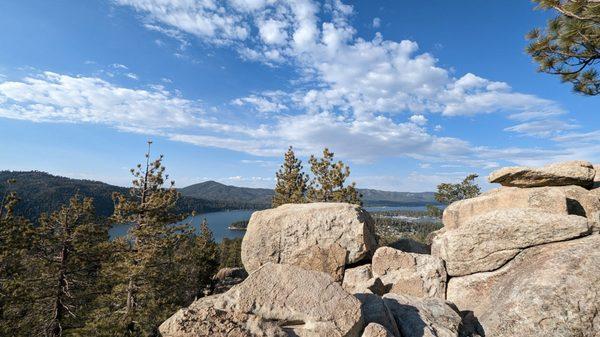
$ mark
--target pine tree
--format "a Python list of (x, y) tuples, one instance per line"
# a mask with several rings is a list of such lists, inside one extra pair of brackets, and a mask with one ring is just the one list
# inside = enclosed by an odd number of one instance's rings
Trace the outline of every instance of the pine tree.
[(190, 302), (197, 298), (204, 296), (205, 292), (212, 287), (212, 276), (218, 272), (219, 266), (219, 256), (218, 245), (215, 241), (212, 233), (205, 218), (200, 225), (199, 234), (194, 236), (179, 248), (177, 256), (179, 260), (178, 264), (183, 267), (180, 268), (182, 276), (187, 280), (179, 284), (181, 288), (180, 293), (186, 293), (184, 302)]
[(37, 227), (29, 238), (31, 244), (25, 256), (27, 263), (27, 269), (17, 274), (12, 280), (18, 280), (18, 303), (13, 305), (13, 312), (19, 311), (19, 317), (13, 322), (21, 327), (13, 327), (12, 335), (17, 331), (24, 336), (56, 337), (70, 335), (82, 327), (91, 309), (96, 293), (96, 289), (103, 248), (108, 240), (107, 228), (96, 221), (91, 199), (76, 196), (70, 199), (69, 203), (50, 215), (42, 214)]
[[(113, 223), (127, 223), (131, 225), (127, 236), (113, 241), (115, 255), (105, 269), (105, 279), (112, 282), (110, 293), (99, 298), (100, 308), (96, 313), (97, 319), (89, 324), (87, 328), (88, 333), (104, 336), (156, 336), (158, 325), (179, 308), (188, 304), (199, 292), (195, 287), (199, 287), (198, 282), (187, 284), (190, 280), (188, 265), (190, 258), (194, 253), (202, 250), (203, 239), (212, 240), (208, 238), (197, 238), (192, 227), (183, 221), (185, 216), (175, 212), (174, 208), (179, 196), (172, 180), (167, 187), (165, 181), (169, 179), (162, 164), (163, 156), (159, 156), (155, 161), (150, 162), (150, 147), (152, 142), (148, 141), (145, 166), (139, 165), (131, 171), (134, 177), (133, 185), (128, 196), (118, 193), (114, 195), (115, 209), (112, 219)], [(194, 273), (199, 274), (201, 268), (196, 265)], [(191, 287), (191, 292), (184, 289)]]
[(479, 186), (475, 183), (475, 179), (479, 176), (476, 174), (470, 174), (461, 182), (456, 184), (444, 183), (437, 185), (437, 191), (435, 194), (435, 199), (439, 202), (447, 205), (460, 200), (471, 198), (473, 198), (480, 194), (481, 190)]
[(43, 278), (39, 284), (40, 293), (48, 293), (53, 295), (42, 303), (46, 306), (50, 304), (50, 318), (47, 328), (47, 336), (57, 337), (62, 336), (70, 329), (76, 329), (82, 326), (95, 295), (97, 276), (100, 270), (104, 245), (108, 242), (108, 234), (107, 227), (96, 222), (92, 198), (85, 198), (81, 200), (76, 196), (70, 200), (69, 205), (64, 206), (58, 211), (49, 216), (42, 216), (34, 244), (34, 251), (41, 262), (40, 270)]
[(27, 275), (30, 275), (31, 267), (29, 256), (31, 245), (33, 230), (32, 224), (24, 218), (15, 215), (13, 211), (19, 200), (16, 193), (9, 188), (15, 182), (9, 180), (3, 196), (0, 202), (0, 336), (31, 336), (33, 328), (29, 323), (30, 319), (29, 309), (33, 294), (28, 287)]
[(275, 194), (272, 201), (272, 206), (276, 207), (283, 204), (290, 203), (302, 203), (306, 202), (305, 194), (307, 190), (308, 177), (304, 173), (302, 163), (295, 155), (291, 145), (285, 154), (284, 161), (279, 170), (276, 174), (277, 180), (276, 186), (274, 190)]
[(325, 147), (322, 159), (317, 159), (314, 155), (310, 157), (309, 161), (313, 177), (307, 192), (309, 202), (345, 202), (355, 204), (362, 205), (361, 196), (356, 189), (354, 182), (344, 187), (346, 179), (350, 176), (350, 168), (341, 161), (333, 162), (334, 154)]
[(545, 30), (537, 29), (532, 30), (527, 36), (530, 41), (527, 51), (539, 65), (538, 71), (561, 76), (562, 82), (571, 82), (575, 91), (588, 95), (600, 95), (600, 80), (596, 67), (600, 62), (600, 2), (592, 0), (534, 0), (540, 9), (553, 9), (557, 11), (558, 16), (550, 20)]

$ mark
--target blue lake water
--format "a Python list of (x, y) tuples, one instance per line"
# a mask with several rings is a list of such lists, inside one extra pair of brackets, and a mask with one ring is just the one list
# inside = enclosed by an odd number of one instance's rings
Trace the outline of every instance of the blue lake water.
[[(209, 213), (199, 214), (192, 218), (185, 221), (191, 221), (191, 224), (197, 229), (199, 229), (201, 222), (206, 219), (209, 227), (213, 233), (216, 242), (220, 242), (224, 238), (240, 238), (244, 236), (244, 231), (229, 230), (228, 227), (231, 223), (242, 220), (249, 220), (250, 217), (254, 210), (233, 210), (229, 211), (211, 212)], [(110, 233), (111, 237), (122, 236), (126, 234), (129, 227), (128, 225), (117, 225), (112, 228)]]
[[(211, 212), (197, 215), (187, 221), (191, 220), (191, 224), (197, 229), (199, 229), (201, 222), (206, 219), (209, 227), (213, 233), (215, 241), (219, 242), (223, 240), (223, 238), (239, 238), (243, 237), (245, 232), (243, 231), (230, 230), (228, 227), (231, 223), (242, 220), (249, 220), (254, 210), (233, 210), (227, 211)], [(370, 212), (400, 210), (425, 210), (426, 206), (406, 206), (394, 207), (382, 206), (380, 207), (365, 207), (366, 210)], [(125, 235), (129, 227), (128, 225), (116, 225), (111, 229), (110, 234), (111, 237), (116, 237)]]

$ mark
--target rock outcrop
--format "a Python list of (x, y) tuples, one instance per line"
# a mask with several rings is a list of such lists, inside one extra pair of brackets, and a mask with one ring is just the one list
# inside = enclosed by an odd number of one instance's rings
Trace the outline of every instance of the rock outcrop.
[(595, 174), (594, 166), (590, 163), (585, 161), (572, 161), (568, 162), (564, 162), (548, 165), (540, 168), (522, 167), (506, 167), (491, 173), (487, 180), (492, 183), (498, 183), (503, 186), (526, 187), (553, 186), (578, 185), (588, 188), (592, 187)]
[[(268, 262), (279, 263), (291, 263), (300, 260), (305, 268), (316, 267), (318, 271), (323, 271), (322, 264), (317, 262), (319, 256), (327, 258), (327, 269), (337, 271), (344, 266), (333, 266), (328, 262), (334, 262), (338, 260), (334, 246), (338, 245), (346, 251), (345, 264), (351, 264), (369, 258), (376, 248), (377, 242), (374, 234), (373, 221), (369, 214), (359, 206), (342, 203), (311, 203), (309, 204), (288, 204), (272, 209), (253, 213), (248, 225), (242, 244), (242, 259), (245, 269), (251, 272)], [(321, 250), (311, 249), (317, 245)], [(313, 252), (316, 256), (307, 256)]]
[(385, 305), (392, 313), (395, 318), (402, 337), (458, 337), (461, 321), (461, 316), (447, 303), (443, 300), (438, 298), (428, 298), (422, 299), (405, 295), (393, 294), (385, 294), (383, 298)]
[(507, 186), (483, 194), (475, 198), (451, 204), (444, 212), (444, 228), (433, 235), (432, 254), (445, 260), (448, 275), (447, 300), (455, 304), (463, 316), (463, 332), (482, 336), (507, 337), (511, 336), (584, 337), (600, 337), (600, 235), (596, 234), (600, 223), (600, 193), (591, 189), (596, 170), (587, 162), (577, 161), (551, 165), (541, 168), (507, 168), (491, 173), (489, 180)]
[(563, 191), (550, 187), (528, 188), (504, 187), (489, 191), (477, 197), (454, 202), (445, 209), (443, 215), (444, 229), (450, 229), (457, 228), (460, 224), (465, 222), (476, 216), (484, 214), (488, 212), (499, 210), (520, 208), (531, 209), (552, 214), (570, 214), (568, 211), (566, 195)]
[[(431, 254), (414, 253), (414, 244), (397, 246), (405, 248), (376, 247), (372, 220), (366, 211), (355, 205), (332, 203), (289, 205), (254, 213), (242, 244), (242, 260), (250, 275), (224, 293), (199, 299), (164, 322), (159, 329), (163, 337), (227, 336), (240, 337), (502, 337), (525, 336), (562, 337), (600, 337), (600, 233), (600, 187), (593, 188), (593, 180), (600, 181), (600, 171), (582, 160), (535, 168), (506, 168), (492, 173), (489, 179), (505, 186), (471, 199), (456, 202), (446, 208), (443, 216), (444, 228), (432, 234)], [(215, 281), (242, 280), (241, 270), (224, 269), (215, 277)]]
[(443, 260), (437, 257), (429, 255), (403, 252), (389, 247), (380, 247), (375, 253), (372, 260), (372, 268), (373, 276), (380, 279), (385, 287), (392, 293), (408, 295), (419, 297), (435, 297), (444, 298), (445, 296), (447, 275)]
[(200, 336), (237, 337), (287, 337), (288, 335), (279, 325), (274, 322), (264, 319), (256, 315), (238, 312), (229, 312), (221, 310), (215, 308), (215, 303), (219, 299), (218, 294), (214, 296), (206, 297), (195, 302), (187, 308), (179, 311), (160, 326), (159, 331), (163, 337), (196, 337)]
[[(188, 331), (199, 331), (209, 329), (220, 332), (210, 319), (215, 315), (199, 316), (197, 308), (211, 307), (217, 312), (231, 318), (227, 321), (232, 324), (237, 322), (236, 317), (240, 314), (250, 315), (251, 318), (258, 317), (255, 321), (262, 323), (273, 322), (289, 335), (303, 337), (323, 336), (342, 337), (359, 337), (363, 327), (360, 301), (346, 291), (327, 274), (320, 272), (307, 270), (291, 265), (267, 263), (249, 275), (246, 280), (223, 294), (198, 300), (188, 308), (181, 310), (162, 324), (159, 330), (164, 337), (191, 337)], [(251, 330), (244, 326), (245, 330)]]
[(561, 215), (544, 213), (536, 210), (520, 209), (509, 209), (507, 210), (492, 211), (473, 218), (456, 228), (450, 229), (442, 229), (442, 233), (434, 238), (432, 245), (432, 254), (441, 258), (445, 261), (448, 274), (452, 276), (458, 276), (498, 269), (524, 249), (538, 245), (575, 238), (590, 233), (591, 225), (585, 217), (573, 215)]
[(579, 239), (539, 246), (525, 250), (507, 265), (496, 271), (451, 278), (448, 285), (448, 300), (455, 303), (462, 310), (472, 311), (482, 325), (486, 336), (502, 337), (525, 336), (568, 337), (600, 337), (600, 235), (596, 234)]

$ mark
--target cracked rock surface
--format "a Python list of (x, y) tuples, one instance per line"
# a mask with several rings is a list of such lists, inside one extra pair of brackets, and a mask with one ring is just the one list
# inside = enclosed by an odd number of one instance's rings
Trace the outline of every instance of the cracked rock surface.
[(579, 237), (588, 234), (591, 230), (591, 223), (584, 217), (573, 215), (550, 214), (532, 209), (510, 209), (489, 212), (471, 219), (457, 228), (451, 229), (443, 229), (434, 237), (432, 245), (432, 255), (440, 257), (445, 261), (448, 275), (453, 276), (459, 276), (498, 269), (524, 249), (530, 247), (552, 242), (562, 241)]
[(481, 273), (450, 279), (447, 292), (448, 300), (455, 303), (462, 311), (472, 311), (485, 331), (485, 336), (503, 337), (522, 336), (566, 337), (600, 337), (600, 235), (596, 234), (579, 239), (556, 243), (547, 244), (525, 250), (509, 263), (497, 271)]
[[(327, 274), (320, 272), (307, 270), (291, 265), (267, 263), (248, 276), (244, 282), (235, 286), (225, 293), (217, 296), (198, 300), (191, 306), (178, 312), (160, 326), (164, 337), (190, 337), (194, 335), (177, 334), (181, 331), (186, 331), (204, 325), (212, 326), (210, 321), (202, 320), (198, 321), (197, 316), (189, 311), (204, 306), (205, 301), (210, 301), (207, 305), (220, 312), (224, 312), (231, 316), (242, 314), (259, 317), (263, 321), (276, 325), (289, 336), (308, 337), (324, 336), (339, 337), (359, 337), (363, 327), (360, 301), (346, 291)], [(229, 336), (217, 334), (213, 336)]]

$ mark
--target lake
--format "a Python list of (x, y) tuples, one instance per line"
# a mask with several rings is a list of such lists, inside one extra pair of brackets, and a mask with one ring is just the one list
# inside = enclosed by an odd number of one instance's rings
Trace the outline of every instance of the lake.
[[(223, 211), (206, 213), (197, 215), (191, 219), (192, 225), (197, 229), (199, 229), (201, 222), (206, 219), (209, 227), (213, 233), (216, 242), (220, 242), (224, 238), (240, 238), (244, 236), (244, 231), (229, 230), (228, 227), (231, 223), (242, 220), (248, 220), (254, 211), (255, 210), (232, 210), (230, 211)], [(110, 234), (111, 237), (124, 236), (128, 229), (129, 225), (117, 225), (112, 228)]]
[[(227, 211), (211, 212), (197, 215), (191, 219), (192, 225), (197, 229), (199, 229), (201, 222), (206, 219), (209, 227), (213, 233), (215, 241), (219, 242), (223, 240), (223, 238), (239, 238), (243, 237), (245, 232), (243, 231), (230, 230), (228, 227), (231, 223), (242, 220), (249, 220), (254, 210), (233, 210)], [(391, 206), (378, 206), (376, 207), (365, 207), (366, 210), (370, 212), (382, 211), (405, 210), (425, 210), (426, 206), (401, 206), (397, 207)], [(129, 225), (116, 225), (111, 229), (110, 234), (111, 237), (116, 237), (126, 235)]]

